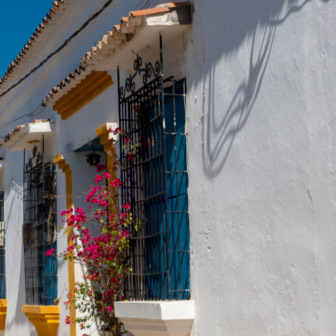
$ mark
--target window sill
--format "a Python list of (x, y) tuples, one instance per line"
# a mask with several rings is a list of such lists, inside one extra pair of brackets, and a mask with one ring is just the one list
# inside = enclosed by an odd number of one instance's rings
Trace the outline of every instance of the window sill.
[(59, 306), (30, 306), (26, 305), (22, 307), (22, 312), (28, 317), (29, 321), (33, 324), (36, 329), (39, 336), (56, 336), (59, 323)]
[(4, 299), (0, 300), (0, 331), (4, 331), (5, 329), (5, 324), (7, 312), (7, 300), (2, 300)]
[(115, 311), (116, 315), (124, 324), (125, 329), (135, 336), (189, 336), (191, 331), (192, 326), (195, 315), (194, 310), (194, 301), (172, 301), (168, 302), (162, 301), (131, 301), (127, 302), (115, 302)]

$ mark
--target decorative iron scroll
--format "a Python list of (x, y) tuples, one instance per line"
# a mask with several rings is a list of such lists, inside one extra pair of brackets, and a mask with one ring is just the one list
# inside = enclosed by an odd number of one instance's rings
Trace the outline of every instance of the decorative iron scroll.
[(142, 66), (142, 62), (143, 64), (142, 58), (138, 54), (137, 57), (135, 61), (134, 62), (134, 67), (135, 73), (127, 78), (124, 87), (121, 86), (119, 90), (120, 90), (120, 98), (122, 101), (125, 97), (127, 91), (128, 92), (134, 93), (136, 88), (135, 84), (134, 79), (138, 74), (140, 77), (143, 72), (143, 85), (146, 85), (148, 81), (154, 74), (155, 78), (159, 76), (160, 72), (160, 64), (158, 60), (155, 64), (155, 68), (151, 62), (145, 63), (145, 65), (143, 69)]
[(26, 171), (33, 168), (34, 166), (34, 162), (35, 160), (35, 165), (37, 165), (42, 162), (43, 158), (43, 154), (39, 152), (37, 146), (35, 145), (32, 151), (32, 156), (33, 157), (29, 158), (28, 163), (26, 163)]

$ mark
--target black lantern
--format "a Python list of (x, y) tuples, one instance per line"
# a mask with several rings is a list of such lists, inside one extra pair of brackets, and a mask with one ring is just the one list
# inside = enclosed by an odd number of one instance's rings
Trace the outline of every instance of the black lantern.
[(87, 157), (87, 161), (90, 166), (97, 166), (100, 162), (100, 160), (101, 156), (95, 153), (95, 150), (93, 145), (91, 144), (93, 148), (93, 153), (88, 154)]

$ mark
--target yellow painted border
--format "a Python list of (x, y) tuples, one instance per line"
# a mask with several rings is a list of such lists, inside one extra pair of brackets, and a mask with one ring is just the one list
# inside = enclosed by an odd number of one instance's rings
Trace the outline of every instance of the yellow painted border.
[[(72, 171), (66, 161), (63, 157), (63, 154), (58, 154), (60, 155), (55, 156), (53, 162), (58, 165), (59, 169), (61, 169), (65, 175), (66, 181), (66, 204), (67, 210), (73, 208), (73, 190)], [(68, 260), (68, 268), (69, 290), (70, 292), (74, 292), (75, 284), (75, 274), (74, 261)], [(74, 305), (71, 305), (70, 310), (70, 316), (72, 320), (76, 319), (76, 313)], [(71, 239), (72, 229), (68, 230), (67, 241), (69, 247), (73, 245), (73, 241)], [(76, 325), (70, 325), (70, 336), (76, 336)]]
[(2, 300), (4, 299), (0, 300), (0, 331), (4, 331), (5, 329), (5, 324), (7, 312), (7, 300)]
[(100, 144), (104, 146), (104, 151), (106, 152), (107, 156), (107, 170), (111, 175), (109, 182), (113, 181), (116, 177), (116, 172), (114, 169), (115, 160), (116, 156), (115, 147), (113, 143), (113, 133), (108, 130), (112, 128), (113, 123), (106, 123), (96, 129), (96, 134), (100, 139)]
[(33, 324), (36, 329), (38, 336), (56, 336), (59, 324), (60, 309), (59, 306), (32, 306), (26, 305), (22, 307), (22, 312), (28, 317), (29, 321)]
[[(115, 180), (117, 176), (114, 167), (116, 160), (116, 154), (115, 147), (113, 141), (113, 135), (111, 131), (110, 133), (110, 128), (112, 131), (113, 124), (111, 123), (106, 123), (96, 129), (96, 134), (100, 139), (100, 144), (104, 146), (104, 150), (106, 153), (106, 161), (107, 170), (111, 175), (111, 177), (108, 182)], [(112, 213), (116, 213), (117, 209), (112, 205), (110, 203), (109, 207), (109, 211)], [(109, 190), (115, 191), (116, 190), (112, 186), (108, 186)], [(111, 273), (111, 277), (114, 277), (112, 271)], [(112, 284), (112, 288), (114, 287)]]
[(60, 114), (62, 119), (64, 120), (68, 118), (92, 100), (96, 98), (97, 96), (114, 83), (110, 75), (105, 71), (92, 71), (92, 73), (82, 80), (79, 84), (58, 100), (54, 106), (53, 105), (53, 110)]

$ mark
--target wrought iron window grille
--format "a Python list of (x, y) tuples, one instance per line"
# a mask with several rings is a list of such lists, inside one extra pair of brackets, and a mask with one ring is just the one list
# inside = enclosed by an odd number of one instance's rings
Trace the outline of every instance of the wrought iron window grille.
[(120, 76), (118, 70), (119, 96), (119, 119), (120, 127), (131, 140), (131, 144), (137, 144), (137, 151), (133, 158), (129, 160), (127, 148), (121, 138), (120, 145), (120, 177), (123, 183), (121, 187), (121, 194), (122, 202), (130, 202), (135, 224), (130, 229), (130, 248), (128, 261), (132, 271), (125, 284), (125, 299), (130, 300), (190, 300), (190, 246), (189, 235), (188, 182), (187, 156), (185, 123), (186, 85), (185, 79), (177, 82), (173, 76), (165, 79), (163, 75), (162, 39), (160, 35), (160, 74), (144, 86), (127, 97), (123, 95), (124, 91), (120, 84)]
[(140, 76), (143, 72), (143, 78), (142, 76), (143, 84), (143, 85), (147, 85), (148, 80), (154, 75), (155, 78), (159, 76), (161, 67), (160, 66), (160, 62), (156, 60), (155, 66), (155, 68), (151, 62), (146, 62), (144, 68), (140, 68), (142, 67), (142, 59), (143, 58), (138, 55), (134, 62), (134, 68), (135, 72), (132, 76), (131, 73), (128, 78), (126, 80), (124, 87), (120, 86), (119, 87), (119, 95), (121, 100), (125, 98), (126, 94), (127, 93), (131, 92), (132, 94), (135, 92), (136, 86), (134, 80), (137, 75)]
[[(56, 195), (56, 166), (51, 163), (45, 163), (43, 153), (38, 153), (37, 147), (33, 147), (32, 156), (24, 166), (24, 176), (23, 201), (24, 205), (23, 232), (24, 260), (25, 278), (26, 300), (26, 305), (53, 305), (53, 301), (57, 298), (57, 256), (46, 256), (45, 252), (53, 248), (57, 251), (57, 227), (56, 223), (57, 217), (56, 198), (48, 195)], [(44, 151), (44, 138), (42, 141)]]

